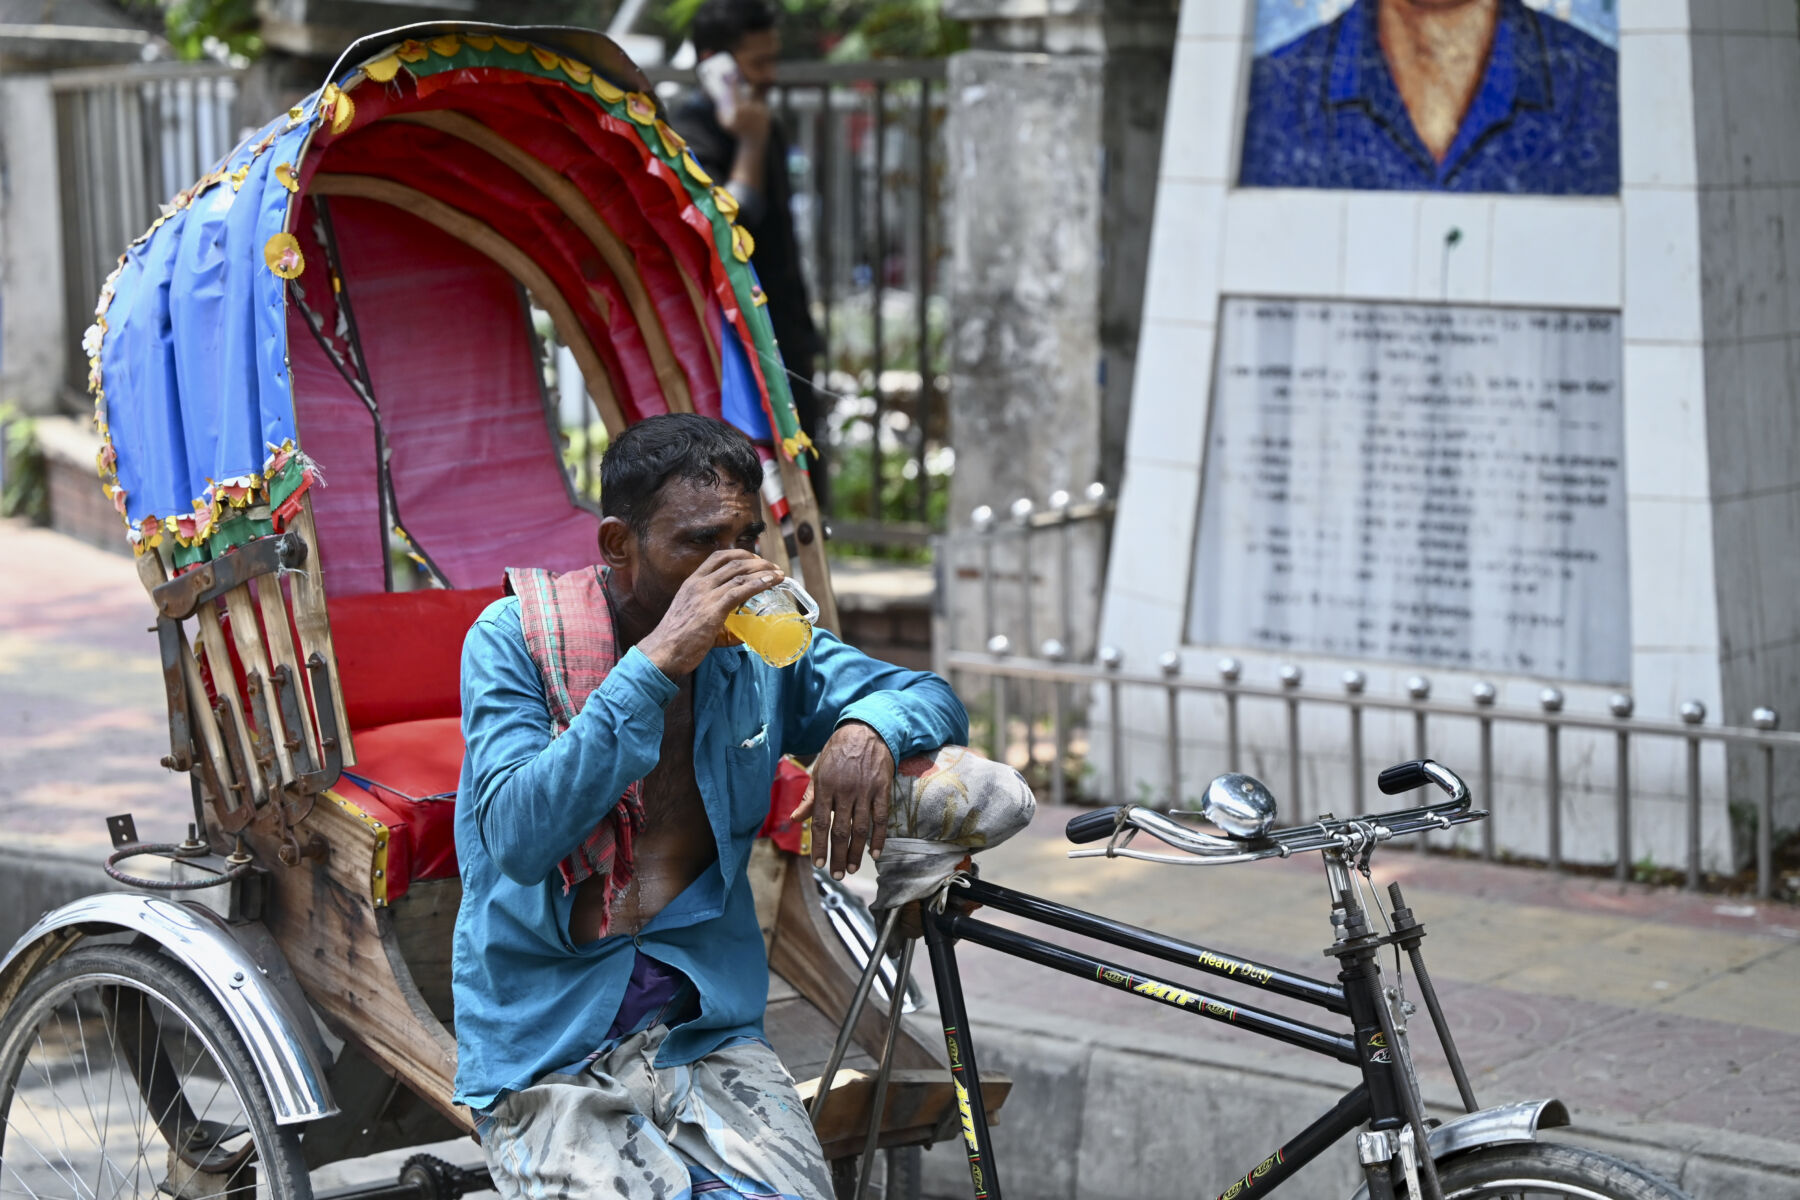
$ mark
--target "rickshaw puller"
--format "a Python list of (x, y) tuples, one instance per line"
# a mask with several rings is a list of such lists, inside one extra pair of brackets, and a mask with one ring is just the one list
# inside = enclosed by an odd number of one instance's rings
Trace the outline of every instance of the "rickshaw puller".
[(769, 972), (745, 867), (782, 753), (813, 754), (814, 854), (840, 877), (882, 846), (896, 761), (967, 739), (967, 714), (942, 679), (873, 660), (820, 629), (801, 661), (777, 670), (735, 644), (722, 628), (728, 613), (781, 578), (780, 569), (758, 556), (760, 464), (748, 439), (725, 423), (688, 414), (645, 419), (619, 435), (602, 460), (601, 567), (563, 574), (508, 572), (515, 595), (489, 606), (467, 636), (461, 669), (466, 751), (455, 821), (464, 894), (455, 932), (453, 975), (459, 1060), (455, 1100), (472, 1107), (500, 1194), (677, 1198), (691, 1193), (831, 1200), (829, 1171), (793, 1082), (762, 1035)]

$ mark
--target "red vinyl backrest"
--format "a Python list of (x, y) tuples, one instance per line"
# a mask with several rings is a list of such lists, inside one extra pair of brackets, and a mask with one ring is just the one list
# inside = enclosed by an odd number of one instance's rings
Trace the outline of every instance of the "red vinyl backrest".
[(479, 614), (503, 594), (500, 586), (486, 589), (426, 590), (397, 593), (373, 593), (334, 597), (329, 600), (329, 615), (340, 680), (352, 731), (409, 721), (460, 716), (460, 658), (465, 636)]

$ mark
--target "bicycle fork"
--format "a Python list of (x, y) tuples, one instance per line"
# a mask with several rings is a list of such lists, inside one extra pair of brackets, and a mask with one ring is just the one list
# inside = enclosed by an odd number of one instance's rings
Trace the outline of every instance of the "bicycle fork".
[(1396, 1178), (1405, 1182), (1409, 1199), (1442, 1200), (1442, 1192), (1429, 1147), (1421, 1097), (1411, 1070), (1410, 1050), (1382, 989), (1377, 953), (1389, 941), (1373, 933), (1350, 875), (1352, 868), (1343, 851), (1326, 851), (1324, 858), (1339, 938), (1325, 953), (1340, 959), (1340, 978), (1348, 1004), (1365, 1081), (1370, 1093), (1372, 1113), (1371, 1129), (1357, 1138), (1358, 1154), (1368, 1180), (1371, 1200), (1390, 1200)]

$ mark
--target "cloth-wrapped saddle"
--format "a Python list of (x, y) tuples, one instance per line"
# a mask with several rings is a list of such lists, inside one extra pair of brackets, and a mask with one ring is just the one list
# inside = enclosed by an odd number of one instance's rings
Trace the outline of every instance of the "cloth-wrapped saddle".
[(898, 763), (890, 805), (887, 837), (877, 864), (878, 892), (874, 908), (887, 909), (932, 895), (953, 875), (959, 863), (970, 853), (1001, 843), (1029, 824), (1035, 812), (1035, 797), (1023, 777), (1011, 767), (986, 759), (963, 746), (946, 746), (931, 754), (914, 756)]

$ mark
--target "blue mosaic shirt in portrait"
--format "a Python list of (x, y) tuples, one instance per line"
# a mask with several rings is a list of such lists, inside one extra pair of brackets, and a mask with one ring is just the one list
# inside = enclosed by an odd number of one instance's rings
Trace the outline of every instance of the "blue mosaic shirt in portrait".
[(1376, 0), (1358, 0), (1338, 18), (1253, 60), (1240, 180), (1242, 186), (1589, 195), (1617, 194), (1619, 186), (1617, 52), (1565, 22), (1525, 7), (1519, 0), (1500, 0), (1494, 39), (1481, 81), (1443, 162), (1435, 162), (1421, 141), (1390, 73), (1377, 37)]

